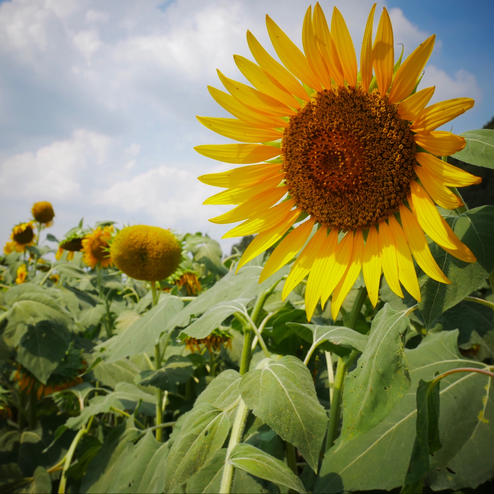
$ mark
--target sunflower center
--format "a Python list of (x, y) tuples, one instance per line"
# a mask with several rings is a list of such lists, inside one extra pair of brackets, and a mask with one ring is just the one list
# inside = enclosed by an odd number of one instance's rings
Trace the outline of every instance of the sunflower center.
[(368, 228), (384, 219), (397, 210), (408, 194), (411, 180), (414, 176), (415, 144), (408, 122), (399, 118), (396, 108), (376, 92), (369, 94), (357, 88), (339, 88), (335, 90), (323, 90), (290, 120), (289, 126), (284, 131), (282, 143), (285, 177), (288, 188), (298, 207), (315, 218), (318, 223), (346, 231)]

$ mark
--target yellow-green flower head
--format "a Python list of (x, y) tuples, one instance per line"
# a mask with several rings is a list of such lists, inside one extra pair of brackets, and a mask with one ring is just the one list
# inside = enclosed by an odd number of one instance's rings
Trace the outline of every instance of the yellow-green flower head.
[(166, 278), (176, 270), (181, 260), (181, 245), (175, 236), (168, 230), (157, 227), (142, 225), (136, 225), (123, 228), (115, 237), (111, 245), (110, 253), (113, 263), (123, 272), (132, 278), (149, 281), (157, 281)]
[(55, 215), (51, 202), (45, 201), (35, 202), (32, 208), (32, 214), (34, 219), (40, 223), (47, 225), (51, 223)]
[(34, 241), (35, 235), (33, 225), (31, 221), (26, 223), (22, 223), (15, 226), (12, 231), (11, 239), (18, 244), (23, 246), (30, 245)]

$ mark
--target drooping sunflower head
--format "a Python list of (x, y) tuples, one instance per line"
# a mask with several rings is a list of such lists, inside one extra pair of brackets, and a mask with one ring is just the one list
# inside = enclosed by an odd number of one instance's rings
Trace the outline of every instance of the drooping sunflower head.
[(201, 290), (201, 284), (198, 277), (196, 273), (191, 271), (187, 271), (182, 273), (178, 279), (176, 279), (175, 284), (180, 288), (185, 288), (187, 295), (194, 296), (198, 294)]
[(47, 226), (51, 225), (51, 223), (55, 215), (53, 208), (51, 203), (47, 201), (41, 201), (33, 204), (32, 209), (32, 214), (34, 219), (38, 222)]
[(181, 260), (181, 245), (173, 233), (162, 228), (144, 225), (136, 225), (123, 228), (114, 238), (111, 245), (111, 257), (115, 265), (123, 272), (129, 276), (138, 280), (157, 281), (167, 278), (176, 270)]
[[(12, 231), (11, 236), (11, 240), (17, 244), (21, 248), (21, 252), (26, 246), (33, 245), (35, 238), (34, 226), (32, 222), (27, 222), (25, 223), (21, 223), (15, 226)], [(19, 251), (19, 247), (15, 249)]]
[(235, 118), (197, 117), (206, 127), (240, 143), (196, 146), (196, 150), (206, 156), (223, 162), (248, 165), (225, 172), (200, 176), (201, 182), (226, 189), (206, 200), (205, 204), (231, 204), (237, 206), (228, 212), (212, 219), (216, 223), (241, 223), (228, 232), (225, 237), (256, 235), (240, 260), (239, 267), (278, 243), (264, 266), (261, 279), (265, 279), (296, 257), (283, 289), (284, 298), (307, 276), (305, 295), (307, 316), (310, 320), (319, 300), (323, 307), (331, 296), (331, 316), (336, 317), (345, 298), (361, 272), (372, 304), (377, 304), (381, 273), (395, 293), (403, 297), (401, 285), (416, 299), (421, 300), (413, 259), (432, 278), (445, 283), (449, 282), (432, 257), (425, 234), (450, 254), (466, 262), (474, 262), (475, 256), (454, 234), (434, 205), (452, 210), (463, 203), (451, 188), (477, 184), (480, 179), (448, 164), (438, 157), (454, 154), (465, 146), (464, 139), (449, 132), (437, 129), (473, 106), (473, 99), (458, 98), (426, 106), (434, 93), (434, 87), (415, 90), (434, 45), (435, 36), (429, 37), (402, 62), (395, 62), (393, 31), (388, 13), (383, 8), (375, 36), (373, 32), (375, 5), (371, 9), (365, 29), (358, 64), (353, 42), (341, 13), (334, 7), (330, 24), (318, 3), (307, 10), (303, 23), (302, 52), (270, 17), (266, 16), (268, 34), (279, 60), (274, 59), (249, 31), (246, 38), (254, 60), (234, 55), (236, 65), (251, 85), (235, 81), (217, 71), (226, 91), (208, 87), (210, 95)]
[(90, 233), (85, 236), (82, 240), (82, 247), (83, 259), (86, 264), (92, 268), (98, 267), (109, 267), (112, 263), (109, 251), (109, 245), (114, 229), (112, 225), (108, 225), (106, 226), (99, 226)]

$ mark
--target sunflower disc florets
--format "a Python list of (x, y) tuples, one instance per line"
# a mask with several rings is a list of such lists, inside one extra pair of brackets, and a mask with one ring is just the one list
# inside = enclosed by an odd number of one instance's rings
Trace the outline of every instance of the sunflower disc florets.
[(175, 236), (168, 230), (157, 227), (142, 225), (136, 225), (122, 229), (115, 237), (112, 243), (110, 252), (113, 263), (123, 272), (132, 278), (149, 281), (158, 281), (166, 278), (176, 270), (181, 260), (181, 245)]

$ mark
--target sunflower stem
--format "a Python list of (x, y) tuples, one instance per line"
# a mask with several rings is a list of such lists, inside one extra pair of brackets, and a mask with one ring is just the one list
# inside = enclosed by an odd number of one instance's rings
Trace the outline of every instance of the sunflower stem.
[[(339, 425), (341, 421), (341, 409), (343, 393), (344, 381), (348, 367), (352, 364), (358, 354), (357, 350), (353, 350), (347, 357), (338, 357), (336, 372), (334, 379), (332, 398), (330, 405), (330, 412), (326, 442), (326, 451), (332, 446), (336, 438)], [(354, 304), (348, 318), (347, 326), (354, 330), (359, 315), (366, 298), (365, 288), (361, 287), (354, 302)]]

